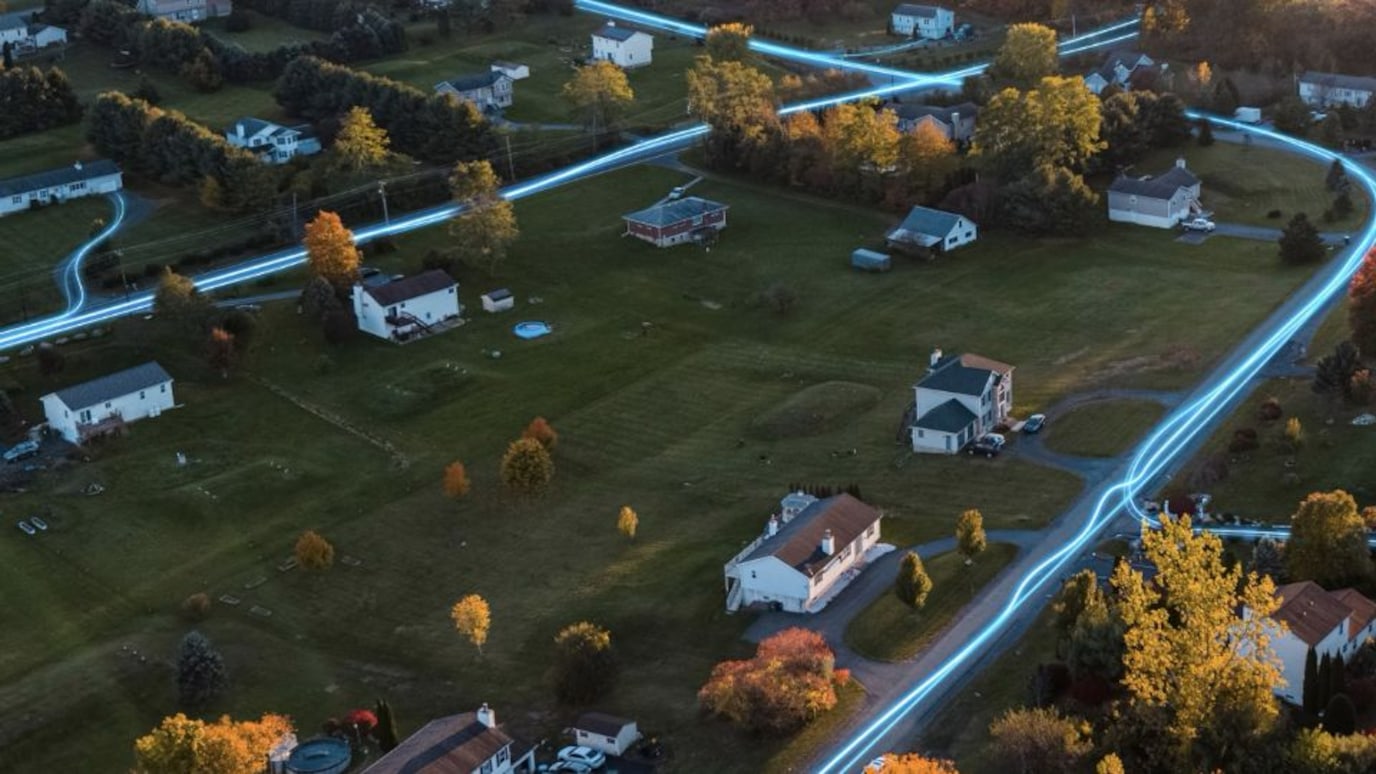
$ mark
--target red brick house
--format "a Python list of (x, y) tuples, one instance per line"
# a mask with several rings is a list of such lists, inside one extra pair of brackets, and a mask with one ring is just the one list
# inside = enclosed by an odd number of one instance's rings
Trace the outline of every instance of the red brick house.
[(622, 216), (627, 225), (627, 234), (661, 247), (690, 242), (708, 241), (726, 227), (726, 205), (697, 197), (687, 197), (668, 201)]

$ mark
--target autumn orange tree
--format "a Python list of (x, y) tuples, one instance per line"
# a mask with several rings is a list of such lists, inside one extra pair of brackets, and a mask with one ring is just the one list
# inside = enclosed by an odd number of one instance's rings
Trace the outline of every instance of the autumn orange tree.
[(623, 506), (620, 510), (617, 525), (618, 530), (629, 539), (634, 540), (638, 527), (638, 516), (634, 510), (628, 506)]
[(334, 548), (325, 538), (313, 530), (308, 530), (299, 537), (294, 547), (294, 555), (298, 564), (307, 570), (324, 570), (332, 566), (334, 558)]
[(454, 461), (445, 468), (443, 478), (443, 488), (446, 495), (454, 499), (462, 498), (470, 491), (471, 485), (464, 464), (459, 461)]
[(947, 760), (925, 757), (915, 753), (900, 754), (888, 753), (878, 760), (883, 763), (872, 763), (865, 768), (865, 774), (921, 774), (959, 774), (953, 763)]
[(236, 359), (237, 349), (234, 335), (221, 327), (215, 326), (209, 332), (207, 357), (210, 367), (220, 373), (222, 377), (227, 377)]
[(360, 255), (354, 241), (353, 233), (343, 225), (342, 221), (336, 213), (322, 210), (305, 228), (304, 244), (307, 254), (309, 268), (313, 274), (323, 278), (338, 290), (351, 286), (359, 277)]
[(1351, 280), (1348, 293), (1349, 301), (1348, 315), (1352, 342), (1356, 345), (1359, 352), (1368, 356), (1376, 355), (1376, 248), (1365, 255), (1360, 267)]
[(534, 495), (544, 490), (552, 479), (554, 472), (554, 464), (547, 448), (537, 440), (528, 437), (511, 442), (501, 462), (501, 477), (504, 485), (510, 490), (519, 494)]
[(266, 714), (256, 721), (234, 721), (226, 715), (212, 724), (179, 713), (163, 719), (159, 726), (135, 742), (135, 773), (140, 774), (256, 774), (262, 771), (264, 758), (283, 736), (293, 731), (290, 720), (282, 715)]
[(490, 628), (490, 609), (484, 598), (476, 594), (470, 594), (457, 601), (451, 609), (450, 614), (456, 630), (473, 644), (481, 656), (483, 646), (487, 639)]
[(820, 634), (803, 628), (789, 628), (760, 642), (754, 659), (722, 662), (715, 666), (708, 681), (699, 691), (699, 701), (706, 710), (750, 731), (780, 735), (790, 733), (835, 706), (834, 655)]
[(558, 441), (558, 434), (543, 416), (536, 416), (527, 426), (522, 433), (522, 437), (538, 441), (548, 450), (553, 451)]

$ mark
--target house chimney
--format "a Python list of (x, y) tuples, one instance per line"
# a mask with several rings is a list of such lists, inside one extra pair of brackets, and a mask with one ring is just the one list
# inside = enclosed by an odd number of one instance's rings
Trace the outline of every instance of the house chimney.
[(495, 713), (492, 711), (487, 703), (483, 703), (476, 713), (478, 721), (488, 728), (496, 728), (495, 717)]
[(779, 519), (777, 515), (771, 515), (771, 516), (767, 524), (767, 536), (773, 536), (777, 534), (779, 530)]
[(78, 160), (74, 164), (74, 168), (79, 171), (83, 169), (83, 167), (82, 162)]
[(242, 122), (238, 122), (236, 125), (236, 133), (239, 138), (243, 139), (245, 135), (244, 126)]
[(1186, 159), (1183, 157), (1178, 157), (1175, 163), (1176, 167), (1182, 169), (1186, 169)]
[(834, 538), (832, 531), (828, 529), (823, 532), (820, 544), (820, 549), (823, 554), (829, 556), (833, 555), (835, 551)]
[(929, 370), (935, 369), (941, 360), (943, 355), (941, 348), (938, 347), (933, 349), (929, 359)]

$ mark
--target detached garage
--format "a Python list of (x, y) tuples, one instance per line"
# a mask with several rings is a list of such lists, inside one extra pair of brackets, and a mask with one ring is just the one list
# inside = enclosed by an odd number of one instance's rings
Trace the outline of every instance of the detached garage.
[(874, 272), (885, 272), (891, 270), (891, 257), (887, 254), (862, 248), (851, 252), (851, 266), (860, 270)]

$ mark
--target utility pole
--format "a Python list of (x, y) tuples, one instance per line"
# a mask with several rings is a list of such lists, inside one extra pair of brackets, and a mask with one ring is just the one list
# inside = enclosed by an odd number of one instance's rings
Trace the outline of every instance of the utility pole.
[(382, 181), (380, 180), (378, 184), (378, 191), (381, 197), (384, 216), (384, 223), (390, 224), (390, 219), (386, 194), (386, 181)]
[(508, 164), (509, 180), (513, 182), (516, 180), (510, 134), (509, 132), (503, 132), (507, 155)]
[(291, 230), (293, 239), (300, 239), (300, 232), (298, 224), (298, 213), (297, 192), (293, 191), (292, 196), (291, 223)]

